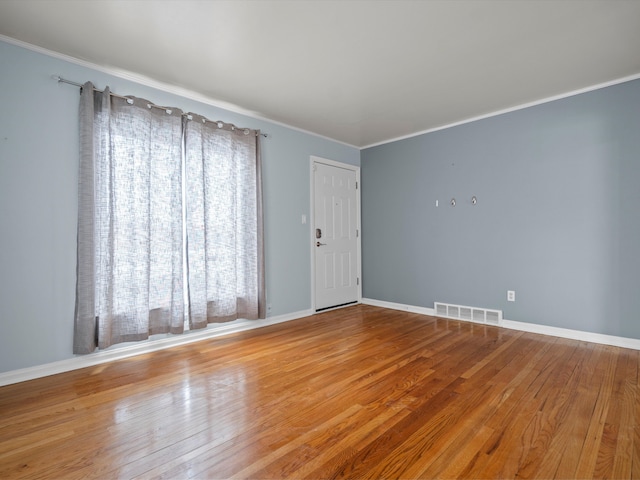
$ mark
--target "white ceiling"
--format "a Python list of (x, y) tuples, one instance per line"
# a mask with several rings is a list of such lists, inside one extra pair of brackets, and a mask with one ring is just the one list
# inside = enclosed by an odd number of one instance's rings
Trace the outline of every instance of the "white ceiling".
[(107, 68), (140, 75), (205, 96), (213, 103), (235, 106), (235, 110), (269, 119), (359, 147), (371, 145), (596, 85), (640, 74), (640, 0), (516, 0), (334, 1), (78, 0), (1, 0), (0, 5), (0, 34)]

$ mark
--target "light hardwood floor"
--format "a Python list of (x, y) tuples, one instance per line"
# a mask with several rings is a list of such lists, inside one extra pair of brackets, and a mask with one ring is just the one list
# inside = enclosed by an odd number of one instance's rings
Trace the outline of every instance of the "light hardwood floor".
[(0, 478), (317, 478), (640, 478), (640, 394), (638, 384), (639, 351), (538, 335), (360, 305), (277, 325), (0, 388)]

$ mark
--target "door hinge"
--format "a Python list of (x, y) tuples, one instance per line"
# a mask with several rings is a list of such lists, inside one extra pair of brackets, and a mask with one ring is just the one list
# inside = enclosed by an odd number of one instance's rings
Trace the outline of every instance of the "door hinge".
[(356, 180), (355, 185), (356, 191), (358, 188), (358, 183)]
[(357, 284), (359, 287), (359, 276), (357, 279)]
[(356, 236), (358, 239), (359, 235), (359, 231), (360, 230), (356, 229)]

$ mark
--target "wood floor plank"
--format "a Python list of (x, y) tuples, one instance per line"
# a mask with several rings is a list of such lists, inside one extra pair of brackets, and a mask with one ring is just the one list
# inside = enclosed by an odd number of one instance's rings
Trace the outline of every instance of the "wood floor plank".
[[(291, 459), (284, 457), (278, 458), (267, 467), (257, 471), (252, 477), (257, 478), (306, 478), (313, 472), (336, 457), (340, 458), (344, 456), (343, 452), (351, 450), (356, 451), (358, 445), (369, 442), (376, 438), (382, 432), (390, 428), (411, 413), (405, 409), (380, 408), (374, 409), (360, 410), (368, 421), (364, 422), (353, 419), (353, 428), (344, 431), (339, 435), (333, 434), (330, 442), (326, 442), (324, 438), (316, 437), (290, 453)], [(246, 478), (245, 472), (237, 472), (236, 478)], [(312, 455), (304, 456), (304, 450), (310, 451)]]
[(466, 476), (473, 478), (498, 478), (514, 477), (531, 447), (530, 435), (532, 431), (526, 431), (545, 404), (546, 397), (543, 393), (544, 386), (553, 380), (556, 365), (562, 365), (570, 351), (558, 344), (557, 339), (549, 339), (548, 343), (538, 340), (540, 348), (537, 353), (524, 359), (521, 364), (524, 368), (514, 376), (512, 381), (504, 387), (505, 397), (503, 402), (486, 423), (495, 433), (486, 444), (482, 454), (477, 457), (473, 465), (462, 473)]
[[(636, 378), (636, 382), (634, 390), (634, 398), (635, 398), (633, 407), (634, 411), (634, 423), (630, 427), (634, 427), (633, 440), (631, 474), (631, 478), (640, 478), (640, 427), (638, 426), (640, 423), (640, 360), (636, 364), (638, 368), (638, 373)], [(640, 352), (635, 352), (638, 358)]]
[[(458, 427), (450, 429), (450, 433), (455, 434), (454, 438), (434, 452), (434, 460), (416, 475), (420, 478), (429, 478), (453, 476), (463, 476), (462, 472), (472, 469), (481, 453), (480, 448), (496, 433), (493, 429), (486, 426), (494, 416), (501, 412), (509, 411), (509, 405), (518, 403), (520, 397), (516, 387), (528, 384), (527, 379), (532, 370), (531, 366), (523, 368), (521, 364), (514, 362), (504, 365), (498, 361), (499, 369), (495, 370), (484, 368), (485, 372), (477, 370), (475, 375), (465, 382), (465, 388), (456, 388), (459, 393), (480, 388), (485, 384), (499, 386), (491, 389), (491, 394), (483, 406), (477, 410), (477, 414), (465, 413), (464, 420)], [(520, 355), (524, 355), (530, 358), (540, 358), (544, 355), (545, 349), (534, 350), (537, 345), (533, 342), (526, 343), (520, 342), (516, 347), (511, 343), (513, 350), (503, 350), (501, 354), (513, 359)], [(522, 389), (523, 395), (526, 389)]]
[[(592, 353), (585, 356), (581, 363), (578, 384), (575, 390), (576, 395), (570, 406), (572, 410), (571, 415), (577, 418), (587, 419), (591, 417), (598, 398), (598, 390), (587, 387), (593, 382), (602, 382), (604, 369), (600, 368), (604, 361), (605, 346), (593, 344), (584, 344), (588, 348), (592, 349)], [(550, 448), (562, 452), (555, 475), (559, 478), (574, 478), (578, 465), (580, 455), (587, 439), (589, 423), (584, 421), (565, 421), (559, 427), (564, 432), (553, 439), (554, 444)]]
[(633, 428), (629, 428), (633, 423), (633, 408), (631, 399), (633, 395), (633, 387), (636, 381), (637, 373), (637, 363), (630, 365), (633, 361), (632, 356), (625, 353), (618, 355), (611, 401), (611, 407), (608, 412), (604, 428), (603, 438), (596, 462), (595, 476), (601, 478), (630, 478), (633, 441)]
[(442, 466), (438, 465), (438, 469), (437, 477), (432, 476), (432, 472), (428, 470), (421, 472), (416, 478), (431, 478), (454, 479), (464, 478), (463, 472), (472, 465), (483, 447), (493, 434), (493, 430), (483, 425), (478, 428), (469, 426), (468, 433), (470, 438), (458, 448), (454, 449), (452, 453), (446, 456), (440, 456)]
[(598, 390), (598, 396), (591, 415), (588, 419), (589, 425), (584, 445), (581, 452), (576, 473), (576, 478), (593, 478), (599, 451), (602, 442), (606, 419), (609, 409), (615, 377), (616, 349), (607, 348), (606, 362), (602, 365), (605, 369), (602, 376), (602, 381), (593, 385), (593, 388)]
[(575, 407), (579, 390), (582, 368), (585, 361), (585, 352), (590, 346), (585, 345), (584, 348), (576, 348), (568, 362), (564, 375), (559, 377), (559, 382), (553, 386), (549, 399), (553, 401), (551, 408), (544, 408), (541, 412), (539, 419), (542, 425), (534, 442), (535, 448), (531, 449), (517, 473), (520, 478), (555, 478), (563, 458), (568, 455), (567, 450), (572, 429), (572, 422), (568, 421), (576, 412)]
[(640, 352), (363, 305), (358, 305), (293, 321), (0, 388), (0, 479), (211, 478), (640, 478)]

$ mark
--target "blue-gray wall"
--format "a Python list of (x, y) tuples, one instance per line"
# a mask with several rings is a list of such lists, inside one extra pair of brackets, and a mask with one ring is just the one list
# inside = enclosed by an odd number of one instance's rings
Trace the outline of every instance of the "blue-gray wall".
[[(0, 307), (0, 372), (71, 358), (75, 285), (75, 247), (77, 203), (77, 127), (78, 89), (50, 80), (53, 74), (134, 95), (270, 133), (263, 146), (267, 280), (268, 299), (274, 316), (311, 308), (309, 225), (301, 225), (301, 214), (309, 215), (309, 155), (314, 155), (356, 165), (362, 160), (363, 297), (427, 307), (438, 301), (502, 309), (508, 319), (640, 339), (640, 81), (635, 81), (362, 151), (288, 128), (219, 109), (0, 41)], [(506, 289), (517, 290), (516, 303), (506, 303)], [(459, 202), (454, 209), (447, 205), (452, 196)], [(469, 204), (472, 194), (479, 198), (476, 207)]]
[(359, 166), (361, 152), (357, 149), (267, 122), (240, 115), (135, 83), (7, 43), (0, 42), (0, 283), (0, 372), (42, 364), (71, 357), (75, 292), (78, 144), (78, 88), (60, 84), (50, 78), (54, 74), (79, 82), (90, 80), (99, 88), (109, 85), (114, 92), (144, 97), (158, 104), (173, 106), (241, 126), (261, 129), (270, 136), (262, 141), (264, 178), (266, 271), (267, 293), (273, 316), (311, 309), (310, 276), (310, 225), (301, 225), (301, 214), (309, 216), (310, 204), (309, 156), (314, 155)]
[[(506, 319), (640, 339), (640, 81), (637, 80), (361, 151), (362, 203), (363, 297), (432, 308), (434, 301), (501, 309)], [(506, 290), (516, 290), (516, 303), (506, 302)], [(471, 197), (476, 195), (479, 204), (471, 206)], [(458, 206), (448, 206), (454, 196)]]

